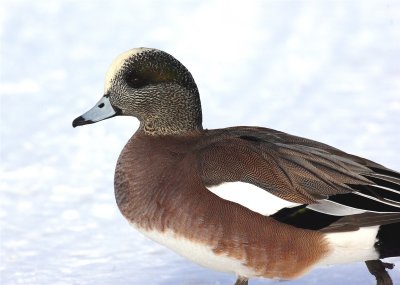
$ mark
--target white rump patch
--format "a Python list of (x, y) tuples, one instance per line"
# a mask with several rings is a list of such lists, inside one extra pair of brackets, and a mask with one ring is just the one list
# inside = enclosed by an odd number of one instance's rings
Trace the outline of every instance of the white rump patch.
[(357, 231), (334, 233), (329, 233), (325, 235), (325, 237), (332, 251), (324, 258), (320, 262), (320, 264), (325, 265), (338, 264), (356, 262), (378, 259), (379, 255), (374, 246), (379, 228), (379, 226), (361, 228)]
[(216, 186), (208, 187), (211, 192), (223, 199), (237, 203), (253, 211), (261, 214), (267, 216), (271, 215), (275, 213), (281, 209), (287, 207), (293, 207), (302, 205), (282, 199), (255, 185), (243, 182), (228, 182)]
[(134, 55), (142, 53), (143, 51), (152, 50), (149, 48), (136, 48), (129, 50), (120, 54), (112, 63), (109, 68), (106, 74), (104, 90), (104, 94), (106, 94), (110, 87), (112, 79), (113, 79), (115, 75), (121, 68), (126, 60)]
[(206, 244), (192, 241), (176, 234), (172, 230), (167, 230), (164, 232), (154, 231), (156, 230), (149, 231), (139, 228), (132, 224), (133, 227), (138, 230), (146, 236), (156, 242), (165, 246), (184, 257), (200, 265), (214, 270), (233, 273), (239, 276), (247, 277), (249, 278), (258, 276), (256, 272), (245, 266), (245, 261), (232, 258), (223, 254), (215, 254), (212, 249), (212, 247)]

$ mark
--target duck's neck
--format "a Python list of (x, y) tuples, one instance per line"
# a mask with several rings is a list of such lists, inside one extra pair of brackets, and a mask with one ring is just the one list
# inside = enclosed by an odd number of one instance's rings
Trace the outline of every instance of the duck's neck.
[[(158, 94), (155, 98), (148, 99), (152, 102), (143, 107), (144, 113), (138, 114), (141, 122), (140, 129), (145, 133), (151, 135), (182, 135), (203, 130), (202, 125), (202, 113), (200, 97), (197, 89), (193, 89), (189, 90), (180, 86), (172, 85), (166, 85)], [(167, 100), (160, 100), (160, 97), (169, 99)]]
[(201, 132), (203, 130), (202, 126), (201, 121), (199, 123), (198, 119), (194, 119), (194, 117), (190, 117), (184, 118), (186, 120), (182, 120), (182, 118), (161, 118), (156, 117), (148, 119), (140, 124), (140, 130), (144, 132), (144, 133), (148, 135), (159, 136), (178, 135), (182, 135)]

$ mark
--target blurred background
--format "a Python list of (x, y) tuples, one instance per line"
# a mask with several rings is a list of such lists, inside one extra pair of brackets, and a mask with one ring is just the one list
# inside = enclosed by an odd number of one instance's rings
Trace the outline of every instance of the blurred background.
[[(189, 69), (197, 82), (202, 99), (204, 128), (216, 128), (237, 125), (259, 125), (321, 141), (351, 153), (370, 159), (400, 171), (400, 1), (394, 1), (167, 1), (88, 1), (68, 0), (50, 1), (2, 0), (0, 4), (1, 68), (0, 94), (1, 114), (0, 208), (1, 236), (0, 284), (233, 284), (235, 276), (214, 272), (191, 263), (172, 252), (142, 236), (131, 228), (119, 212), (115, 203), (113, 189), (114, 167), (121, 149), (138, 126), (137, 119), (122, 117), (75, 129), (71, 125), (72, 120), (93, 106), (103, 94), (104, 75), (109, 65), (118, 54), (130, 48), (143, 46), (161, 49), (173, 55)], [(319, 268), (291, 284), (376, 284), (363, 263), (349, 265)], [(390, 272), (396, 284), (400, 284), (400, 258), (391, 260), (399, 265)], [(277, 284), (275, 280), (252, 280), (249, 284)]]

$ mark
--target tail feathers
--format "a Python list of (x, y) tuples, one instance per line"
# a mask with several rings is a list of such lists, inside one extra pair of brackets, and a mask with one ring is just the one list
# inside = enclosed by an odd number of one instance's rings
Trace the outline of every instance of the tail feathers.
[(383, 258), (400, 256), (400, 222), (390, 224), (382, 225), (379, 229), (377, 236), (377, 242), (375, 243), (375, 247), (379, 254), (379, 258)]

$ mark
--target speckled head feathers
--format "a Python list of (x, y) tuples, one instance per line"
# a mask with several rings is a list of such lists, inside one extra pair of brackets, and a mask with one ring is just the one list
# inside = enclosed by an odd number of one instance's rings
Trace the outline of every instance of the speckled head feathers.
[(170, 55), (160, 50), (147, 48), (137, 48), (124, 52), (113, 61), (106, 74), (104, 95), (93, 108), (77, 118), (72, 123), (73, 127), (90, 124), (119, 115), (134, 116), (140, 120), (140, 130), (151, 135), (184, 135), (202, 130), (202, 114), (199, 93), (195, 82), (191, 74), (180, 62)]
[(136, 116), (141, 122), (141, 128), (146, 132), (152, 134), (178, 134), (202, 129), (201, 105), (198, 90), (195, 82), (189, 71), (177, 60), (170, 55), (157, 49), (137, 48), (125, 52), (118, 56), (111, 65), (106, 75), (105, 88), (105, 93), (110, 99), (112, 106), (120, 111), (121, 115)]

